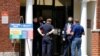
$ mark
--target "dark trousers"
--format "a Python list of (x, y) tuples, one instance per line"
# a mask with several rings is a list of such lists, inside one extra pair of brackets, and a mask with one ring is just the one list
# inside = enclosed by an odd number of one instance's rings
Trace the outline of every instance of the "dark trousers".
[(42, 56), (42, 42), (41, 44), (42, 40), (42, 36), (36, 36), (35, 38), (34, 36), (33, 45), (33, 56), (38, 56), (36, 55)]
[(42, 56), (53, 56), (51, 55), (51, 51), (52, 47), (51, 49), (52, 45), (52, 38), (51, 40), (50, 36), (44, 36), (42, 40)]
[(74, 56), (75, 56), (75, 55), (76, 51), (75, 53), (77, 47), (78, 56), (81, 56), (81, 38), (76, 38), (72, 40), (71, 49), (71, 55)]
[(67, 38), (65, 42), (64, 49), (63, 56), (71, 56), (71, 51), (70, 53), (71, 49), (70, 51), (71, 44), (71, 40), (70, 37), (72, 36), (67, 37)]

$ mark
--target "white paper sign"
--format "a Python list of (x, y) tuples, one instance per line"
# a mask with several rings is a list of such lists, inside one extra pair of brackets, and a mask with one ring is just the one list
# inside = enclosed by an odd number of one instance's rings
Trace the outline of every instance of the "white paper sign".
[(8, 24), (8, 16), (2, 16), (2, 24)]

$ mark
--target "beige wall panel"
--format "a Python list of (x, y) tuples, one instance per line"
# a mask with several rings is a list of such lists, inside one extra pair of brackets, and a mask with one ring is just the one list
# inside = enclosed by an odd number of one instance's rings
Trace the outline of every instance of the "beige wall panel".
[(74, 0), (74, 19), (80, 19), (81, 17), (81, 3)]
[[(68, 5), (68, 7), (71, 3), (71, 0), (55, 0), (55, 6), (61, 6)], [(37, 0), (37, 4), (40, 5), (52, 5), (52, 0)], [(26, 0), (20, 0), (21, 2), (21, 6), (26, 6)], [(34, 4), (34, 0), (33, 0), (33, 4)]]
[(55, 6), (63, 6), (65, 5), (70, 6), (71, 4), (71, 0), (55, 0)]
[(40, 5), (52, 5), (52, 0), (37, 0), (37, 4)]
[(55, 6), (63, 6), (64, 4), (64, 0), (60, 1), (61, 0), (55, 0)]
[(52, 0), (45, 0), (45, 5), (52, 5)]
[(96, 0), (87, 0), (90, 1), (98, 1)]

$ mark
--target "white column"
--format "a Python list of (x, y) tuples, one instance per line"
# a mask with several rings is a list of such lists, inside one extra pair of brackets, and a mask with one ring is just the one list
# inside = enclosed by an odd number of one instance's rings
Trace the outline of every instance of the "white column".
[(81, 3), (81, 20), (80, 24), (84, 27), (85, 35), (82, 36), (82, 41), (81, 50), (82, 56), (87, 56), (87, 0), (82, 0)]
[[(32, 24), (33, 14), (33, 6), (31, 5), (33, 5), (32, 1), (33, 2), (32, 0), (26, 0), (26, 24)], [(32, 39), (26, 39), (25, 42), (25, 56), (32, 56)]]
[(95, 1), (95, 8), (94, 17), (93, 22), (94, 26), (93, 24), (93, 30), (96, 30), (96, 17), (97, 5)]

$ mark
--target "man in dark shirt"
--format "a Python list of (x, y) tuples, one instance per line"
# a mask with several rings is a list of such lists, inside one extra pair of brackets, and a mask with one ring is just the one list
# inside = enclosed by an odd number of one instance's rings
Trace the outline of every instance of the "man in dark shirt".
[(41, 51), (40, 49), (42, 48), (40, 48), (41, 44), (40, 40), (41, 40), (40, 36), (37, 30), (38, 27), (40, 27), (40, 25), (38, 21), (38, 18), (35, 17), (33, 20), (34, 28), (34, 33), (33, 46), (33, 56), (37, 56), (39, 53), (39, 56), (41, 56), (40, 52), (38, 52), (38, 50)]
[[(46, 24), (41, 25), (38, 29), (38, 33), (39, 32), (42, 37), (43, 35), (42, 44), (42, 56), (51, 56), (51, 50), (52, 40), (51, 42), (52, 38), (51, 39), (50, 34), (52, 34), (54, 30), (54, 28), (51, 24), (51, 20), (52, 21), (49, 17), (46, 21)], [(47, 50), (47, 55), (46, 53)]]
[[(67, 23), (65, 24), (65, 27), (64, 27), (64, 37), (63, 37), (63, 40), (65, 42), (65, 45), (64, 45), (64, 52), (63, 52), (63, 56), (68, 56), (68, 54), (70, 54), (70, 51), (68, 52), (68, 50), (67, 51), (68, 47), (70, 47), (70, 44), (71, 44), (71, 37), (72, 37), (70, 33), (71, 33), (72, 27), (73, 24), (72, 23), (73, 21), (72, 21), (72, 17), (68, 17), (68, 20)], [(69, 49), (70, 49), (70, 48)]]
[(77, 47), (78, 56), (81, 56), (81, 43), (82, 39), (81, 41), (82, 34), (84, 34), (84, 30), (82, 26), (79, 24), (79, 20), (77, 19), (74, 20), (74, 25), (72, 29), (72, 33), (71, 33), (73, 36), (73, 38), (71, 46), (71, 55), (74, 56), (75, 56), (75, 53)]
[(39, 24), (41, 25), (45, 24), (45, 22), (42, 16), (40, 16), (39, 19)]

